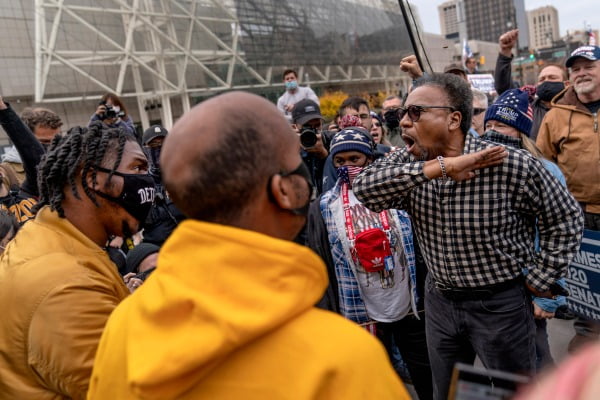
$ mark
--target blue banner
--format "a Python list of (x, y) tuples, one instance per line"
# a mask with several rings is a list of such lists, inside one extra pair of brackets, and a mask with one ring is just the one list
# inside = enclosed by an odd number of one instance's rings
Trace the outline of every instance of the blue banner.
[(579, 315), (589, 319), (600, 320), (600, 231), (585, 230), (580, 249), (569, 267), (566, 282), (571, 295), (567, 297), (568, 305), (571, 311)]

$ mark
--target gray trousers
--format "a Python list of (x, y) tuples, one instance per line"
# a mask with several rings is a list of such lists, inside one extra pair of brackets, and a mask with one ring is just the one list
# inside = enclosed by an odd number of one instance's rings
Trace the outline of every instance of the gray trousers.
[(535, 371), (535, 325), (530, 297), (523, 284), (494, 294), (484, 300), (450, 300), (443, 296), (434, 286), (429, 276), (426, 285), (425, 306), (427, 342), (434, 384), (434, 398), (441, 400), (447, 399), (453, 368), (456, 362), (473, 364), (476, 354), (487, 368), (528, 375)]

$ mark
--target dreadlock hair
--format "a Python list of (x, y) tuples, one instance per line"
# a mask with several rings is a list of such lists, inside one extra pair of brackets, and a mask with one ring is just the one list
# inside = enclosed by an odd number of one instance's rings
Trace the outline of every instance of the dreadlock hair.
[(111, 170), (108, 179), (112, 177), (113, 173), (118, 167), (121, 161), (126, 141), (135, 141), (134, 137), (128, 134), (122, 128), (108, 128), (99, 121), (95, 121), (88, 128), (76, 126), (70, 129), (67, 134), (63, 136), (59, 135), (55, 136), (48, 151), (44, 156), (38, 167), (38, 182), (40, 193), (40, 199), (35, 208), (36, 213), (43, 205), (49, 205), (51, 209), (57, 211), (60, 217), (65, 217), (62, 205), (67, 184), (70, 188), (71, 192), (77, 199), (81, 199), (76, 186), (76, 179), (80, 174), (81, 184), (86, 195), (99, 207), (95, 192), (88, 186), (87, 177), (91, 174), (93, 186), (97, 183), (95, 166), (104, 166)]

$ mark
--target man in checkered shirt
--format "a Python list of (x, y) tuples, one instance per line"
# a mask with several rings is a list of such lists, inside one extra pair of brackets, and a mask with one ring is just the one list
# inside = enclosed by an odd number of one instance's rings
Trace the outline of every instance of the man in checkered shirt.
[[(580, 243), (583, 227), (582, 211), (576, 201), (539, 161), (525, 151), (502, 147), (467, 135), (472, 115), (472, 93), (464, 80), (449, 74), (434, 74), (422, 78), (399, 111), (406, 147), (368, 166), (355, 180), (354, 191), (358, 199), (375, 212), (392, 208), (407, 210), (413, 219), (413, 225), (429, 270), (425, 296), (426, 330), (436, 398), (446, 399), (454, 362), (472, 363), (477, 354), (487, 368), (528, 374), (535, 369), (534, 325), (530, 293), (546, 298), (555, 295), (556, 280), (563, 276)], [(536, 226), (539, 231), (541, 251), (533, 252)], [(527, 117), (512, 110), (506, 110), (507, 119)], [(530, 272), (523, 277), (524, 267)]]

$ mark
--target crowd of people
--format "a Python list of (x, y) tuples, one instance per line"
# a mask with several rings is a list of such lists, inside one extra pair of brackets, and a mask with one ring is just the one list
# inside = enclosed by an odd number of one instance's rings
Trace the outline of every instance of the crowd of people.
[[(600, 138), (597, 127), (600, 104), (600, 46), (582, 46), (560, 64), (548, 64), (540, 70), (536, 86), (518, 87), (512, 82), (511, 63), (518, 30), (501, 35), (495, 75), (496, 99), (469, 87), (468, 78), (477, 65), (449, 65), (441, 73), (424, 73), (413, 55), (402, 59), (400, 66), (414, 81), (406, 97), (390, 96), (374, 111), (366, 99), (351, 95), (340, 106), (334, 121), (324, 121), (315, 92), (298, 84), (297, 71), (287, 68), (282, 76), (286, 91), (275, 105), (257, 95), (234, 91), (210, 98), (183, 115), (169, 131), (157, 124), (138, 134), (122, 100), (115, 94), (105, 93), (86, 127), (72, 127), (63, 133), (60, 116), (46, 108), (27, 108), (20, 116), (0, 96), (0, 122), (14, 145), (0, 162), (0, 305), (4, 310), (0, 333), (0, 398), (45, 399), (120, 399), (279, 398), (410, 399), (404, 383), (411, 383), (419, 399), (448, 399), (455, 363), (473, 364), (477, 356), (485, 368), (534, 377), (553, 362), (548, 342), (547, 321), (566, 308), (565, 276), (570, 262), (578, 250), (584, 229), (600, 230)], [(598, 345), (519, 394), (520, 398), (595, 398)], [(600, 324), (578, 317), (570, 351), (598, 341)]]

